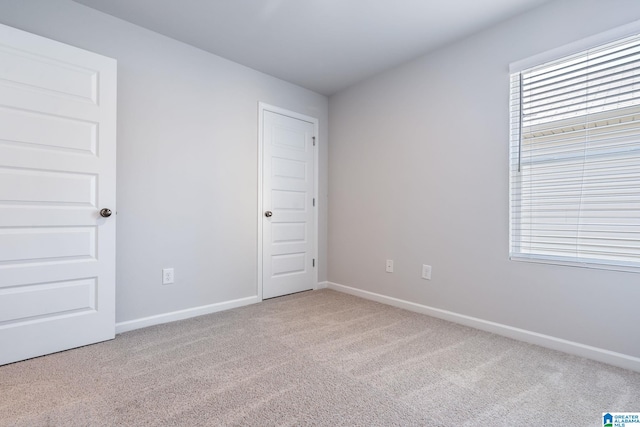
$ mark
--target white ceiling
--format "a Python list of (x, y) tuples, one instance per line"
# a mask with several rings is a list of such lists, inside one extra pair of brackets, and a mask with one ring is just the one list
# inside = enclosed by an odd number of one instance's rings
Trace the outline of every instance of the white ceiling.
[(73, 0), (80, 3), (255, 69), (326, 95), (330, 95), (356, 82), (537, 6), (551, 0)]

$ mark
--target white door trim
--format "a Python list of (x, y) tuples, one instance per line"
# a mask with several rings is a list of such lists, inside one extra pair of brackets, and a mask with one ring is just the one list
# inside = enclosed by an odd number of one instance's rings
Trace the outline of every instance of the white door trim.
[(313, 150), (314, 158), (314, 190), (315, 206), (312, 231), (314, 240), (313, 247), (313, 257), (315, 260), (313, 290), (318, 289), (318, 224), (319, 200), (318, 196), (319, 158), (318, 154), (320, 145), (319, 122), (317, 118), (312, 117), (261, 102), (258, 102), (258, 115), (259, 119), (258, 130), (258, 193), (257, 216), (257, 296), (259, 301), (263, 301), (263, 209), (263, 153), (264, 149), (263, 132), (264, 112), (268, 111), (312, 123), (314, 127), (314, 134), (316, 142)]

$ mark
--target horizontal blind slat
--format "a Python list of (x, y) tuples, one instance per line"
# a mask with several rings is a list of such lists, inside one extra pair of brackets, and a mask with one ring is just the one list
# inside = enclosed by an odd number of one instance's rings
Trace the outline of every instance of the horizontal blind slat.
[(596, 61), (604, 57), (623, 56), (631, 52), (637, 51), (640, 47), (640, 40), (634, 37), (632, 37), (617, 43), (613, 43), (601, 49), (593, 49), (575, 54), (570, 57), (533, 67), (527, 70), (527, 75), (531, 78), (542, 77), (547, 76), (551, 73), (555, 73), (568, 67), (580, 67), (591, 58), (591, 60)]
[[(587, 83), (584, 78), (574, 78), (574, 79), (546, 86), (537, 87), (534, 91), (531, 87), (525, 92), (523, 92), (523, 99), (528, 102), (540, 102), (546, 99), (552, 98), (557, 96), (574, 94), (583, 90), (587, 87)], [(598, 87), (601, 82), (604, 85), (618, 84), (635, 78), (640, 67), (640, 56), (637, 59), (616, 70), (614, 70), (610, 73), (599, 76), (590, 76), (589, 84), (593, 87)]]

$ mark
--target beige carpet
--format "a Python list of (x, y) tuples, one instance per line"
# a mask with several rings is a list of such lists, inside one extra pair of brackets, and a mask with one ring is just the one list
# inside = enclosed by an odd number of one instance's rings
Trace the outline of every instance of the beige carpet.
[(0, 367), (0, 426), (207, 426), (230, 425), (263, 426), (459, 426), (532, 426), (549, 425), (602, 426), (602, 411), (640, 411), (640, 374), (534, 346), (425, 316), (328, 290), (297, 294), (238, 309), (122, 334), (112, 341)]

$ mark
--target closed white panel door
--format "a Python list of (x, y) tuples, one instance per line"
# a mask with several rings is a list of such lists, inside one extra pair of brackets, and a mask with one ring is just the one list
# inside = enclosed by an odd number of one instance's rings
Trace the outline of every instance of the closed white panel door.
[(263, 124), (263, 298), (269, 298), (312, 289), (314, 281), (314, 147), (314, 123), (269, 111), (264, 111)]
[(116, 61), (111, 59), (5, 26), (0, 25), (0, 365), (113, 338), (115, 331), (115, 190)]

